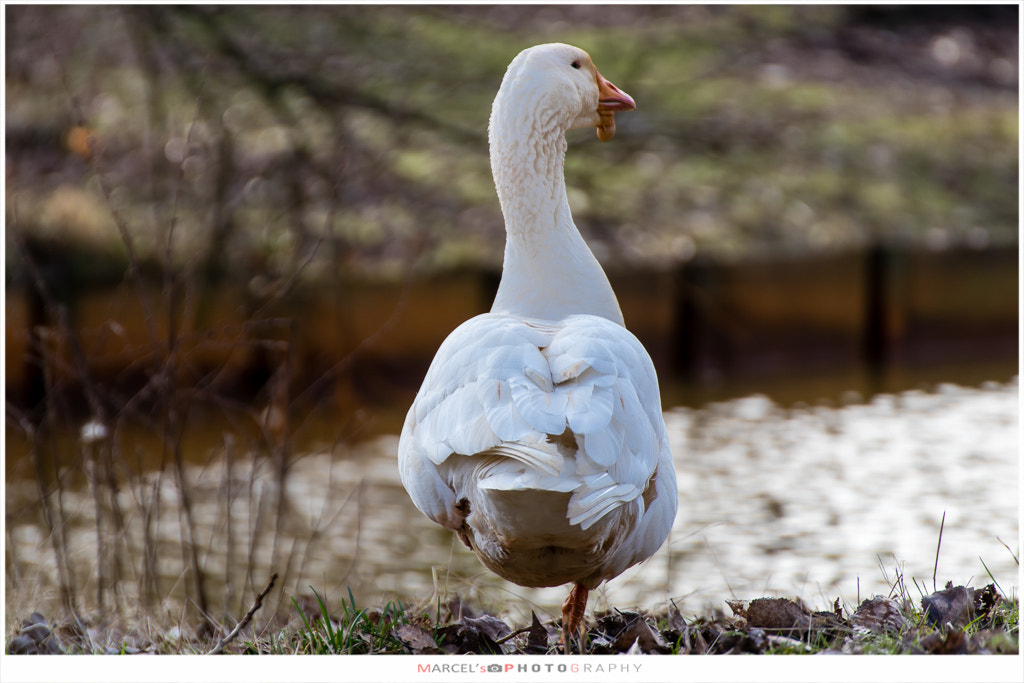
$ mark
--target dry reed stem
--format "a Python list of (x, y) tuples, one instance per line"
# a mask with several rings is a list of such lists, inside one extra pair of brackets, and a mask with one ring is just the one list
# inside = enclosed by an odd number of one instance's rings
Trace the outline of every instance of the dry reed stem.
[(263, 599), (270, 593), (278, 577), (278, 573), (274, 572), (265, 588), (258, 594), (252, 606), (243, 618), (238, 623), (232, 631), (223, 638), (214, 649), (206, 654), (221, 654), (225, 646), (231, 642), (251, 621), (256, 612), (261, 608)]
[[(141, 307), (151, 363), (145, 370), (145, 385), (129, 396), (119, 395), (93, 378), (88, 356), (69, 317), (35, 263), (17, 225), (17, 206), (14, 210), (13, 242), (27, 261), (30, 279), (46, 310), (47, 321), (32, 338), (44, 376), (45, 413), (41, 425), (30, 434), (40, 501), (56, 561), (62, 600), (77, 615), (76, 595), (81, 587), (68, 558), (63, 483), (55, 435), (72, 414), (61, 395), (61, 377), (70, 376), (79, 380), (93, 418), (113, 430), (103, 441), (80, 445), (78, 451), (95, 508), (97, 601), (101, 612), (112, 606), (119, 612), (126, 569), (141, 561), (141, 570), (135, 573), (143, 606), (152, 610), (162, 594), (157, 554), (163, 479), (172, 476), (177, 488), (179, 544), (184, 566), (186, 605), (192, 602), (209, 623), (208, 578), (203, 566), (193, 509), (195, 502), (182, 451), (191, 405), (200, 397), (229, 413), (231, 407), (210, 389), (228, 364), (227, 359), (190, 389), (179, 377), (194, 369), (184, 351), (189, 339), (200, 338), (195, 326), (203, 269), (175, 261), (181, 243), (181, 209), (187, 197), (183, 164), (179, 165), (170, 187), (169, 218), (160, 220), (157, 259), (162, 269), (161, 292), (148, 291), (139, 236), (144, 229), (117, 206), (110, 155), (97, 139), (90, 137), (88, 163), (128, 259), (122, 282), (133, 290)], [(285, 482), (292, 455), (291, 411), (349, 368), (359, 355), (390, 330), (406, 306), (413, 277), (408, 279), (389, 319), (319, 379), (295, 396), (294, 319), (260, 319), (293, 289), (332, 233), (340, 195), (333, 193), (321, 236), (310, 234), (305, 225), (306, 194), (296, 185), (292, 209), (297, 243), (306, 247), (293, 250), (289, 272), (281, 283), (251, 309), (243, 337), (229, 343), (231, 348), (247, 346), (283, 353), (270, 384), (270, 408), (283, 418), (276, 430), (261, 424), (276, 470), (276, 490), (254, 494), (255, 462), (249, 484), (250, 533), (245, 584), (254, 588), (255, 539), (268, 529), (274, 534), (272, 562), (284, 562), (282, 583), (299, 566), (304, 568), (320, 531), (316, 529), (303, 548), (298, 537), (286, 546), (285, 514), (289, 510)], [(145, 478), (141, 453), (129, 466), (121, 450), (122, 426), (129, 421), (145, 424), (163, 441), (161, 459), (154, 479)], [(230, 579), (239, 530), (230, 525), (232, 455), (226, 456), (228, 531), (225, 614), (235, 594), (245, 594)], [(128, 537), (128, 523), (116, 494), (125, 479), (141, 516), (142, 556), (137, 558)], [(86, 115), (63, 59), (52, 43), (48, 46), (59, 72), (72, 119), (85, 129)], [(201, 72), (192, 120), (184, 141), (188, 147), (202, 111), (211, 101)], [(159, 127), (160, 90), (145, 79), (151, 131)], [(158, 199), (152, 137), (148, 137), (143, 152), (148, 160), (152, 201)], [(297, 163), (312, 163), (309, 140), (293, 140)], [(362, 535), (363, 484), (357, 489), (357, 552)], [(230, 142), (225, 128), (220, 171), (230, 173)], [(226, 193), (219, 191), (214, 200), (218, 224), (224, 221)], [(142, 68), (155, 81), (161, 70), (141, 51)], [(286, 340), (260, 339), (258, 330), (285, 330)], [(219, 190), (226, 188), (224, 177), (219, 178)], [(356, 558), (345, 575), (356, 570)]]
[[(53, 550), (62, 603), (73, 613), (77, 612), (76, 598), (71, 588), (72, 579), (65, 535), (63, 501), (60, 488), (61, 476), (52, 439), (56, 425), (53, 367), (58, 361), (59, 349), (51, 354), (47, 350), (47, 342), (54, 337), (52, 327), (38, 326), (31, 330), (30, 347), (37, 350), (44, 386), (45, 409), (38, 429), (26, 416), (18, 421), (29, 437), (30, 451), (44, 521)], [(56, 305), (49, 288), (24, 239), (15, 202), (9, 233), (15, 248), (19, 251), (36, 291), (40, 298), (51, 320), (55, 317)], [(57, 506), (54, 510), (47, 484), (41, 450), (42, 446), (40, 430), (51, 438), (51, 459), (57, 492)]]
[(937, 568), (939, 559), (939, 555), (941, 547), (942, 535), (943, 534), (946, 512), (944, 510), (940, 527), (936, 551), (933, 573), (933, 591), (937, 590), (936, 585)]

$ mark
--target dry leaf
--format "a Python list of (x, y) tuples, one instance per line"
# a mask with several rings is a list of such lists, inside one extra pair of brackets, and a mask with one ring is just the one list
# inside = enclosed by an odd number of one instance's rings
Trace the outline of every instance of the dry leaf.
[(411, 624), (404, 624), (394, 629), (393, 634), (406, 647), (416, 654), (432, 654), (441, 653), (431, 635), (421, 627)]
[(857, 609), (852, 618), (852, 622), (854, 626), (874, 632), (898, 633), (909, 627), (909, 623), (894, 600), (881, 596), (876, 596), (870, 599), (865, 599)]
[(938, 626), (951, 623), (954, 627), (964, 627), (974, 619), (974, 589), (961, 586), (951, 587), (922, 598), (922, 607), (930, 624)]
[(463, 618), (460, 622), (441, 629), (441, 645), (444, 650), (461, 654), (475, 653), (480, 654), (492, 653), (497, 654), (503, 653), (512, 646), (499, 645), (496, 641), (512, 633), (511, 628), (498, 618), (488, 615), (475, 618)]
[(807, 631), (811, 624), (811, 616), (809, 612), (794, 602), (783, 598), (761, 598), (751, 601), (746, 610), (745, 616), (750, 627), (762, 628), (768, 633), (793, 637), (799, 637)]
[(933, 633), (922, 639), (921, 646), (928, 652), (932, 654), (967, 654), (967, 643), (966, 638), (963, 632), (958, 630), (951, 630), (946, 633), (944, 637), (937, 633)]
[(20, 633), (11, 639), (8, 645), (8, 651), (12, 654), (58, 654), (62, 653), (42, 614), (34, 611), (27, 620), (22, 621)]
[(649, 654), (656, 653), (668, 653), (670, 649), (661, 634), (651, 628), (643, 618), (637, 616), (628, 622), (622, 630), (616, 636), (613, 646), (617, 651), (632, 650), (634, 646), (638, 646), (642, 652)]
[(549, 637), (548, 630), (542, 625), (535, 612), (531, 612), (532, 616), (532, 622), (529, 630), (527, 634), (527, 651), (535, 653), (545, 653), (548, 649)]

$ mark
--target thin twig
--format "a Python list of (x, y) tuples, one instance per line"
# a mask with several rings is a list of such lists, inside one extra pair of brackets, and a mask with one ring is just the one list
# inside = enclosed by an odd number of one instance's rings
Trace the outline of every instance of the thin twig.
[(1019, 563), (1020, 564), (1018, 556), (1014, 554), (1010, 547), (997, 536), (997, 540), (1004, 546), (1011, 555), (1015, 562), (1019, 567)]
[(274, 571), (267, 585), (257, 596), (253, 604), (249, 610), (230, 633), (221, 640), (215, 648), (207, 654), (221, 654), (225, 646), (231, 642), (251, 621), (256, 612), (261, 608), (263, 599), (270, 593), (278, 577), (278, 573)]
[(494, 641), (495, 644), (500, 645), (512, 639), (513, 637), (527, 633), (531, 631), (533, 627), (532, 626), (521, 628), (505, 636)]

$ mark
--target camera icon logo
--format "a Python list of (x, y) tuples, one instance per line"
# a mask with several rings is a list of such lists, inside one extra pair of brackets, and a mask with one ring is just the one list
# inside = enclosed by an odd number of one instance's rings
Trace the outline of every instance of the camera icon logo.
[(488, 672), (499, 672), (499, 673), (503, 671), (503, 666), (500, 664), (490, 664), (486, 667)]

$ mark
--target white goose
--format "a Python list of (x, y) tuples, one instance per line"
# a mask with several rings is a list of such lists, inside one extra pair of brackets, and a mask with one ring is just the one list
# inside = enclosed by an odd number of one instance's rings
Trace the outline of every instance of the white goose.
[(438, 350), (404, 423), (398, 454), (402, 481), (416, 506), (431, 519), (456, 533), (490, 570), (516, 584), (535, 587), (574, 584), (563, 606), (563, 634), (574, 634), (582, 622), (589, 590), (651, 556), (665, 542), (678, 507), (676, 479), (661, 409), (657, 377), (651, 359), (637, 338), (626, 330), (616, 297), (603, 271), (572, 221), (564, 181), (565, 130), (594, 126), (603, 142), (614, 136), (614, 112), (635, 110), (634, 100), (601, 76), (586, 51), (564, 44), (546, 44), (524, 50), (510, 63), (492, 107), (489, 129), (491, 166), (507, 232), (502, 279), (491, 311), (468, 320), (451, 333)]

